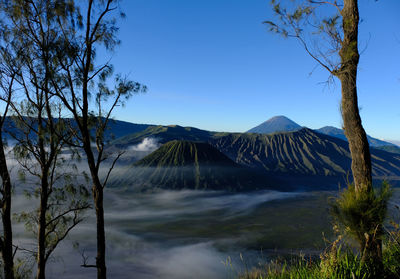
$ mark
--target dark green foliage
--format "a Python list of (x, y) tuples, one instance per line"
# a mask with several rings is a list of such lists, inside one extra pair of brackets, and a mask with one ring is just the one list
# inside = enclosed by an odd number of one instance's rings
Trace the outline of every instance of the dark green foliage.
[(383, 224), (386, 217), (388, 201), (392, 195), (392, 191), (388, 183), (384, 182), (379, 190), (367, 192), (356, 192), (354, 185), (350, 184), (332, 204), (332, 215), (337, 223), (344, 233), (354, 238), (359, 243), (361, 250), (361, 254), (365, 253), (364, 249), (367, 249), (366, 244), (367, 238), (382, 240), (383, 234)]

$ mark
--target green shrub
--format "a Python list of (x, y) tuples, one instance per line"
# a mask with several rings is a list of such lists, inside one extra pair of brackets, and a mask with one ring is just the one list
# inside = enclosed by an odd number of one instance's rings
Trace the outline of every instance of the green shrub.
[(333, 201), (331, 213), (337, 226), (343, 234), (349, 236), (357, 241), (362, 261), (369, 265), (370, 272), (376, 276), (380, 276), (383, 271), (382, 242), (384, 234), (383, 225), (386, 218), (388, 201), (392, 194), (392, 190), (388, 183), (384, 182), (380, 188), (376, 190), (364, 191), (357, 191), (352, 183)]
[[(387, 203), (392, 194), (392, 191), (388, 183), (384, 182), (380, 188), (376, 191), (362, 192), (356, 192), (354, 185), (350, 184), (339, 196), (332, 205), (332, 215), (335, 219), (336, 223), (342, 228), (345, 234), (355, 238), (363, 249), (367, 237), (372, 237), (375, 239), (382, 239), (383, 233), (382, 225), (385, 220), (387, 211)], [(360, 250), (362, 254), (364, 251)]]

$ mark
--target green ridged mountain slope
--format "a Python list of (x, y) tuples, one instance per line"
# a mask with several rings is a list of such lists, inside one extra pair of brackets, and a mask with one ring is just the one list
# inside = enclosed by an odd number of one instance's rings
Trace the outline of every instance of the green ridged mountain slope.
[[(212, 140), (211, 144), (234, 161), (242, 165), (262, 169), (274, 173), (302, 175), (337, 176), (342, 176), (347, 174), (351, 169), (351, 159), (347, 142), (339, 139), (321, 134), (309, 129), (305, 128), (295, 132), (279, 133), (270, 135), (252, 134), (227, 134), (223, 136)], [(377, 177), (394, 176), (400, 176), (400, 155), (386, 152), (381, 150), (371, 149), (373, 165), (373, 175)]]
[[(332, 177), (336, 176), (347, 177), (351, 169), (351, 159), (347, 142), (335, 137), (325, 135), (310, 129), (304, 128), (298, 131), (272, 134), (268, 135), (244, 133), (216, 133), (188, 127), (172, 126), (155, 126), (138, 133), (126, 136), (117, 141), (123, 147), (139, 143), (145, 138), (150, 137), (157, 138), (161, 144), (174, 139), (194, 140), (209, 143), (233, 161), (240, 165), (268, 172), (269, 174), (289, 176), (324, 176)], [(373, 176), (381, 178), (390, 177), (400, 178), (400, 155), (373, 148), (371, 148), (373, 167)]]
[(197, 167), (201, 165), (204, 166), (215, 166), (238, 167), (235, 163), (215, 148), (207, 143), (201, 142), (195, 142), (183, 140), (173, 140), (163, 145), (158, 149), (135, 164), (136, 166), (147, 167), (174, 167), (193, 166)]
[(268, 180), (266, 175), (238, 165), (208, 143), (187, 141), (174, 140), (162, 145), (160, 148), (129, 167), (125, 171), (118, 180), (114, 181), (113, 185), (124, 185), (139, 191), (157, 188), (174, 189), (226, 190), (231, 191), (238, 191), (253, 190), (261, 188), (267, 188)]

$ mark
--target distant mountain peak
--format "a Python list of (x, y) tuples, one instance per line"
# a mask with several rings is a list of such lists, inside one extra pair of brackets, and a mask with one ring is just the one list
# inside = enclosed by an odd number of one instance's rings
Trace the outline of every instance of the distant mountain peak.
[(281, 115), (277, 116), (275, 116), (255, 127), (247, 131), (248, 133), (252, 133), (269, 134), (279, 132), (285, 132), (296, 131), (302, 128), (300, 125), (285, 116)]
[(292, 120), (287, 117), (283, 115), (278, 115), (276, 116), (271, 117), (269, 120), (266, 121), (284, 120), (293, 122)]

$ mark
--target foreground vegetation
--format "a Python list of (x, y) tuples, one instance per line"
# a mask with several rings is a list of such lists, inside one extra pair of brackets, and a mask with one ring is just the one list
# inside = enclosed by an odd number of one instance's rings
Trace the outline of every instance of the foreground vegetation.
[(281, 279), (285, 278), (296, 279), (327, 279), (346, 278), (353, 279), (384, 278), (400, 278), (400, 272), (399, 268), (400, 258), (398, 241), (390, 240), (387, 247), (384, 248), (385, 253), (384, 260), (384, 269), (378, 274), (362, 261), (358, 254), (354, 253), (350, 248), (345, 246), (333, 247), (327, 252), (322, 253), (319, 260), (305, 257), (298, 257), (289, 261), (277, 259), (267, 264), (262, 268), (251, 270), (240, 276), (241, 279)]
[[(334, 230), (337, 234), (336, 240), (331, 243), (318, 258), (307, 257), (303, 255), (288, 260), (276, 259), (259, 268), (247, 271), (239, 278), (252, 279), (278, 279), (282, 278), (305, 279), (322, 278), (327, 279), (342, 278), (357, 279), (380, 278), (400, 278), (400, 225), (392, 220), (387, 226), (382, 226), (387, 213), (388, 202), (393, 192), (387, 183), (383, 183), (381, 188), (367, 195), (358, 195), (352, 184), (333, 201), (331, 213), (334, 221)], [(375, 258), (370, 255), (367, 245), (380, 245), (382, 249), (382, 254)], [(396, 210), (400, 210), (396, 204)]]

